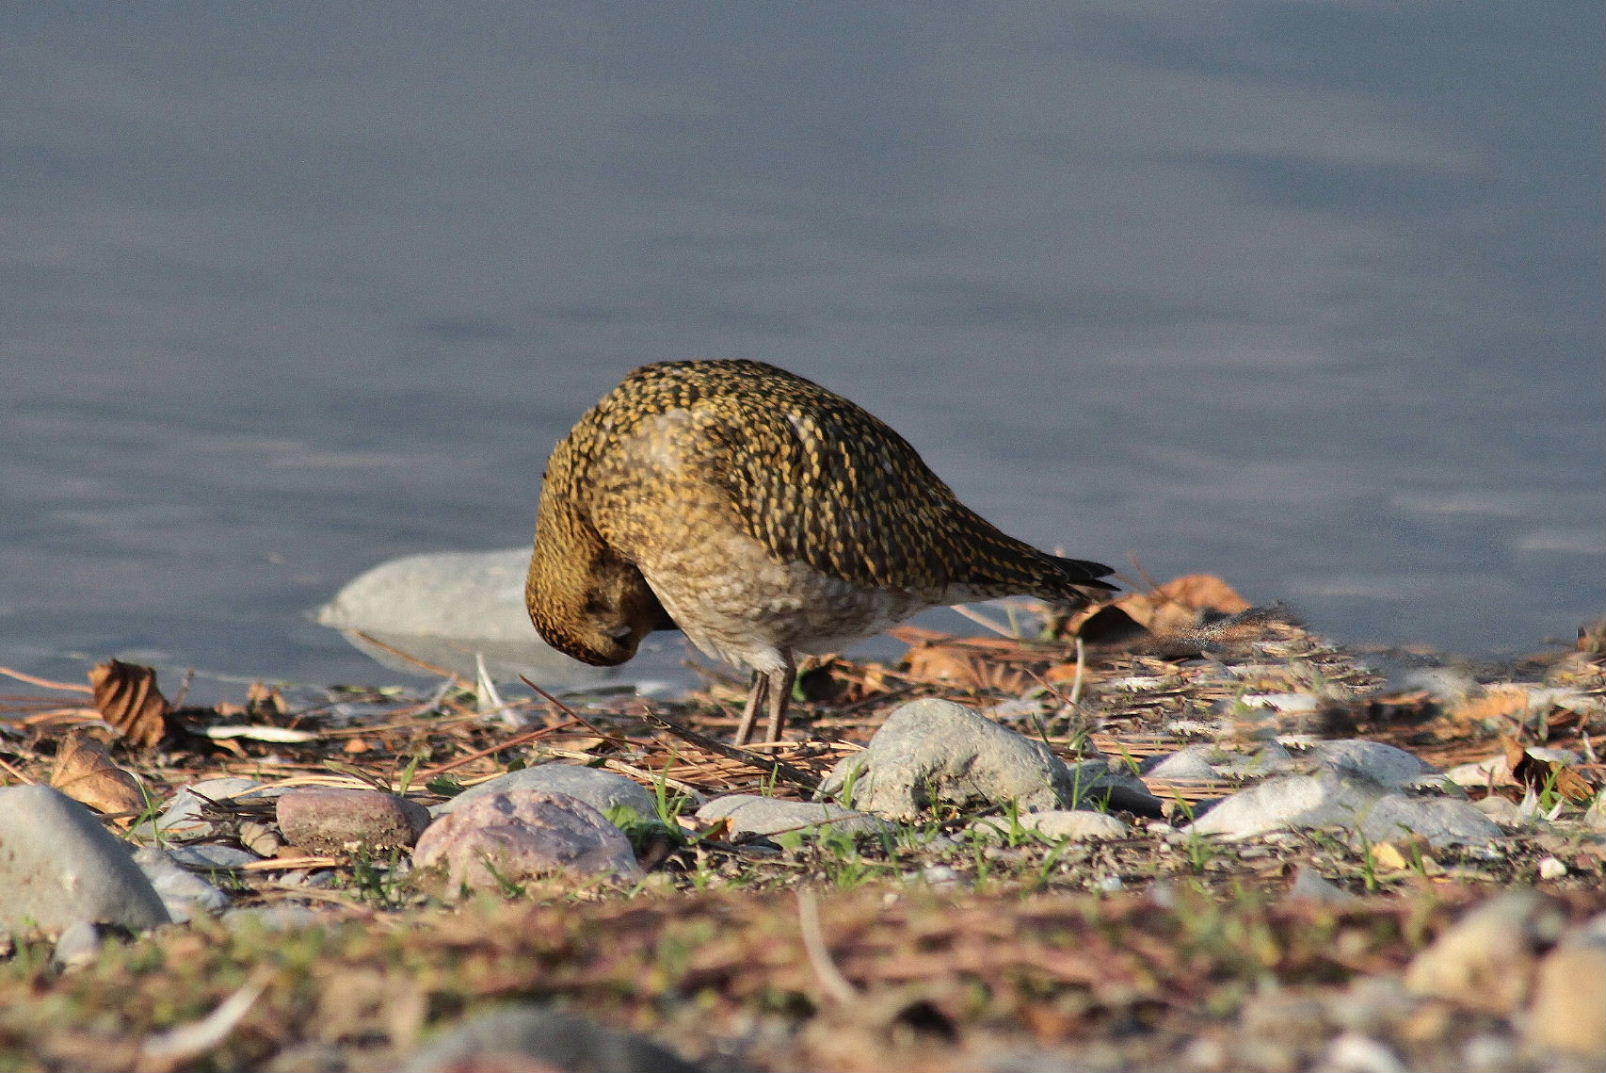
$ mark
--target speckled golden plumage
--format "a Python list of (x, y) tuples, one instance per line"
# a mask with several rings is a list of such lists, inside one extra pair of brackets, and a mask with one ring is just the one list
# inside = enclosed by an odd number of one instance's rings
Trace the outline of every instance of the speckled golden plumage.
[(525, 597), (533, 623), (551, 646), (589, 664), (613, 665), (629, 660), (648, 631), (679, 627), (701, 650), (755, 672), (737, 740), (743, 744), (767, 699), (769, 740), (778, 740), (795, 672), (795, 654), (832, 651), (930, 607), (1020, 593), (1078, 605), (1094, 590), (1108, 590), (1106, 565), (1052, 556), (1008, 536), (964, 506), (901, 436), (852, 402), (781, 369), (749, 360), (656, 363), (638, 368), (586, 413), (551, 455), (545, 476)]

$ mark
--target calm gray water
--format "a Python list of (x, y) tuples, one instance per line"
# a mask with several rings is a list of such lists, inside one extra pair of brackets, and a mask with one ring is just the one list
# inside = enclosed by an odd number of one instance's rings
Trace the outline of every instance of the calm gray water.
[(850, 395), (903, 432), (969, 503), (1019, 537), (1154, 574), (1217, 571), (1255, 601), (1286, 600), (1345, 642), (1420, 642), (1473, 654), (1535, 647), (1599, 614), (1603, 605), (1602, 18), (1597, 4), (1109, 3), (1043, 5), (652, 5), (9, 5), (0, 22), (0, 663), (70, 678), (111, 653), (216, 674), (337, 682), (387, 677), (303, 613), (375, 562), (414, 551), (511, 547), (528, 539), (545, 454), (583, 409), (636, 363), (687, 357), (757, 357)]

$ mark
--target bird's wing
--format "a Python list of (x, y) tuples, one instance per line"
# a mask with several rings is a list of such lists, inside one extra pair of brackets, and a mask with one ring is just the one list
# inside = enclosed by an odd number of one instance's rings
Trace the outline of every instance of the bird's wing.
[(747, 531), (782, 558), (800, 560), (827, 575), (868, 586), (939, 591), (964, 580), (980, 556), (988, 551), (1016, 553), (1026, 549), (965, 508), (900, 435), (862, 409), (822, 390), (818, 395), (789, 399), (784, 392), (774, 403), (709, 426), (719, 453), (731, 462), (718, 472)]

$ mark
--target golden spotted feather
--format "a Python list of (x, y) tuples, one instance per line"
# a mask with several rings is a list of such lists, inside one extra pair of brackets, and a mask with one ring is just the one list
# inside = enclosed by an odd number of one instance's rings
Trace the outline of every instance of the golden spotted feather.
[(1110, 590), (1103, 564), (1052, 556), (1008, 536), (964, 506), (901, 436), (852, 402), (780, 369), (750, 360), (655, 363), (636, 370), (586, 414), (552, 454), (546, 474), (526, 595), (533, 622), (552, 646), (589, 663), (616, 664), (630, 658), (647, 631), (678, 627), (704, 651), (755, 671), (738, 739), (745, 742), (760, 704), (769, 699), (769, 740), (778, 738), (795, 670), (795, 653), (827, 651), (879, 631), (926, 607), (1013, 594), (1029, 594), (1064, 604), (1084, 604), (1093, 590)]

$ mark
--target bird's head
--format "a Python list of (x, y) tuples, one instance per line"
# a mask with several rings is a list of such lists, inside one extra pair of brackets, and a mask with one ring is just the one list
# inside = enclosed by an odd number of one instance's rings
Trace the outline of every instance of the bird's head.
[(636, 566), (607, 547), (591, 527), (580, 519), (551, 517), (544, 509), (538, 522), (535, 547), (526, 584), (526, 605), (535, 628), (550, 646), (571, 657), (593, 666), (613, 666), (627, 661), (635, 655), (643, 636), (657, 629), (672, 629), (676, 626)]

